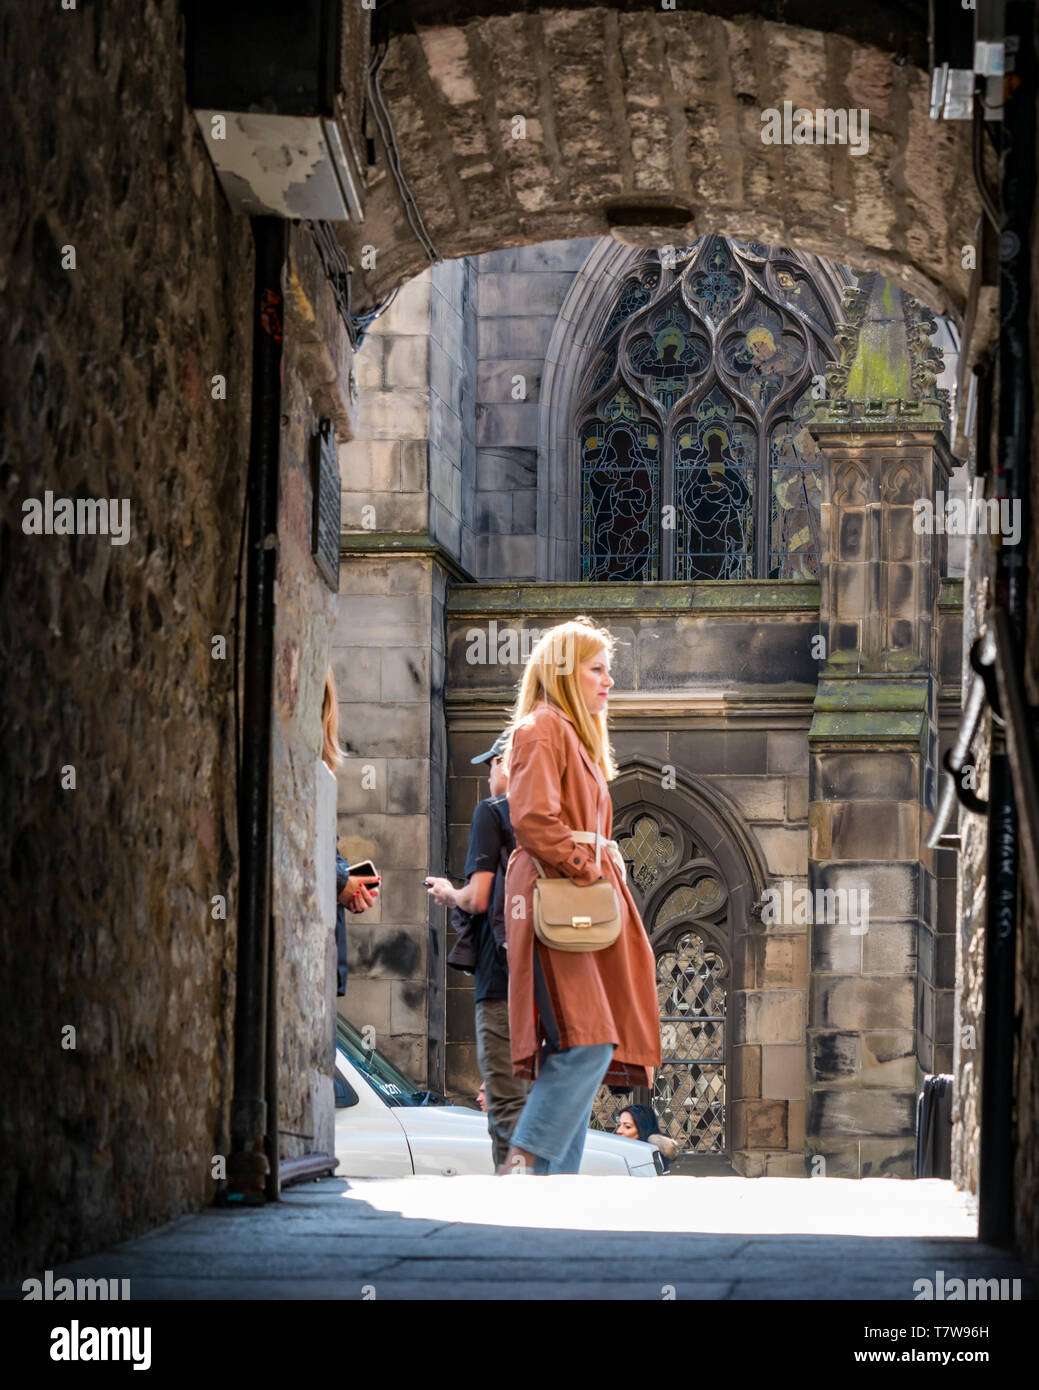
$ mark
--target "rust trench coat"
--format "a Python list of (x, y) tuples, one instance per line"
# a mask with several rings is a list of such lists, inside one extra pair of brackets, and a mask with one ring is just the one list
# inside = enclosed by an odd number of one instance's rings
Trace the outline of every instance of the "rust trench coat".
[[(509, 1017), (513, 1071), (518, 1077), (534, 1077), (541, 1039), (547, 1035), (537, 1013), (534, 990), (534, 950), (538, 955), (555, 1016), (560, 1048), (613, 1043), (615, 1050), (604, 1083), (621, 1086), (652, 1085), (651, 1069), (661, 1064), (661, 1050), (655, 959), (634, 902), (616, 864), (604, 848), (597, 870), (594, 847), (573, 841), (570, 830), (595, 831), (597, 806), (603, 836), (611, 838), (612, 808), (607, 781), (585, 749), (571, 720), (559, 708), (544, 701), (515, 729), (510, 753), (508, 802), (517, 845), (509, 861), (506, 880), (506, 924), (509, 973)], [(549, 877), (564, 875), (584, 886), (606, 876), (614, 885), (621, 905), (622, 930), (615, 944), (596, 952), (559, 952), (538, 943), (533, 926), (533, 891), (538, 872), (532, 858), (538, 859)]]

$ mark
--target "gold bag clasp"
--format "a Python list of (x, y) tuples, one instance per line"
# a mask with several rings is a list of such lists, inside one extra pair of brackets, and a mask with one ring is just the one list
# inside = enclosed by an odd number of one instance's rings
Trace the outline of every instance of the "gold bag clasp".
[(591, 918), (587, 916), (573, 916), (571, 919), (571, 926), (577, 929), (589, 929), (592, 924)]

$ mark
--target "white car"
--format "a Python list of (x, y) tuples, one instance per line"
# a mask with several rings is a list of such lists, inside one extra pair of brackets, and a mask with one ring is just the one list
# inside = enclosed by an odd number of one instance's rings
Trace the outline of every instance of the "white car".
[[(336, 1113), (335, 1155), (338, 1160), (336, 1176), (356, 1177), (428, 1175), (493, 1174), (494, 1166), (486, 1116), (479, 1111), (447, 1104), (437, 1093), (419, 1090), (376, 1050), (365, 1048), (357, 1030), (340, 1017), (337, 1021), (337, 1043), (334, 1082)], [(646, 1142), (589, 1129), (581, 1166), (581, 1174), (652, 1177), (663, 1172), (658, 1149)]]

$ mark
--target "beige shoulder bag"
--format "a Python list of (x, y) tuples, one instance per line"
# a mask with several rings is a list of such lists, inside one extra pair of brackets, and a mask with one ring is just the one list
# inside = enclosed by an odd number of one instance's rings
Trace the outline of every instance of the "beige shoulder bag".
[[(620, 935), (622, 923), (620, 903), (612, 883), (607, 878), (583, 887), (566, 877), (548, 878), (539, 860), (533, 859), (540, 875), (534, 886), (533, 913), (535, 934), (542, 943), (555, 950), (576, 952), (600, 950), (612, 945)], [(575, 841), (596, 845), (596, 867), (601, 867), (601, 851), (604, 844), (613, 850), (616, 843), (603, 840), (599, 827), (601, 800), (597, 809), (595, 833), (581, 831), (571, 832)]]

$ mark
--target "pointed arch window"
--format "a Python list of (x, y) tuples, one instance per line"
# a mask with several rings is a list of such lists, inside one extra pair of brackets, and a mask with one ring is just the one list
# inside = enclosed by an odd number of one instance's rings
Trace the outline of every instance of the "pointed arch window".
[(833, 341), (839, 307), (836, 271), (832, 283), (789, 250), (709, 236), (666, 257), (647, 252), (622, 284), (585, 371), (574, 422), (580, 442), (581, 543), (580, 578), (591, 581), (714, 580), (761, 578), (818, 578), (821, 456), (806, 426), (828, 362), (837, 356)]

